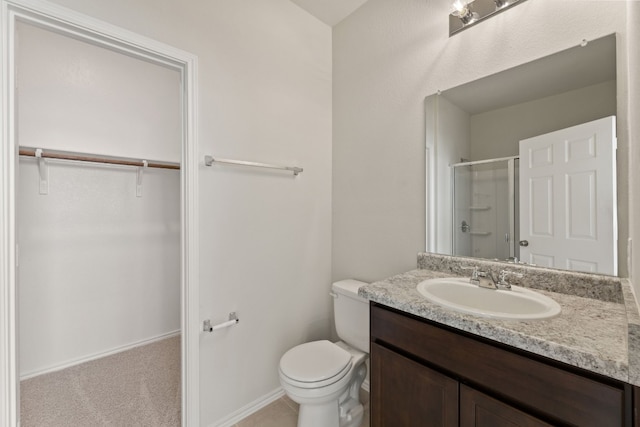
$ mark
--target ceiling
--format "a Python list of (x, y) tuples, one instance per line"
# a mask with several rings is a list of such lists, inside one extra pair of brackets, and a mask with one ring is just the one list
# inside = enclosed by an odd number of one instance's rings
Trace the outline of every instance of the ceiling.
[(291, 1), (328, 25), (332, 27), (341, 21), (365, 3), (368, 0), (291, 0)]

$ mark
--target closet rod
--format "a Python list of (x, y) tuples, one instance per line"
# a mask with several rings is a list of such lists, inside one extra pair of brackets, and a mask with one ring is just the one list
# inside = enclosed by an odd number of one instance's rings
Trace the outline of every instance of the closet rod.
[[(41, 158), (47, 158), (65, 160), (88, 162), (129, 166), (144, 167), (146, 161), (133, 159), (108, 157), (104, 156), (91, 155), (57, 151), (59, 152), (45, 151), (43, 150), (41, 154)], [(146, 166), (150, 168), (156, 168), (178, 170), (180, 169), (180, 163), (158, 162), (147, 161)], [(19, 148), (19, 155), (22, 156), (36, 157), (36, 149), (24, 147)]]

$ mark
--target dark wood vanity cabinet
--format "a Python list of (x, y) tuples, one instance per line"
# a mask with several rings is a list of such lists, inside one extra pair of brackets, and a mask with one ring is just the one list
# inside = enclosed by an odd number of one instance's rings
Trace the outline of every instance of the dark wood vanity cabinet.
[(501, 401), (485, 394), (466, 385), (460, 383), (460, 398), (459, 402), (460, 422), (460, 426), (469, 427), (473, 426), (480, 427), (511, 427), (515, 426), (528, 427), (548, 427), (553, 425), (541, 420)]
[(373, 303), (371, 309), (371, 427), (391, 427), (470, 426), (487, 427), (518, 426), (529, 427), (565, 425), (606, 427), (633, 425), (633, 386), (592, 374), (514, 349)]
[(371, 343), (371, 377), (374, 390), (371, 391), (372, 402), (371, 408), (381, 409), (372, 413), (372, 426), (440, 426), (453, 427), (458, 425), (458, 381), (409, 359), (402, 356), (382, 346)]

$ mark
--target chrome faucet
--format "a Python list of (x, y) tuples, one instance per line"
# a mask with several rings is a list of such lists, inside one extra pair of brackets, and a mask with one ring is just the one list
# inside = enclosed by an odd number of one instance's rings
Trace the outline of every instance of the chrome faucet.
[(498, 276), (498, 281), (491, 272), (480, 271), (477, 265), (472, 267), (461, 267), (462, 269), (469, 270), (473, 270), (470, 279), (470, 283), (483, 288), (495, 290), (511, 290), (511, 284), (507, 282), (506, 278), (511, 275), (520, 278), (524, 277), (522, 274), (506, 270), (501, 270)]
[(474, 266), (472, 267), (461, 267), (462, 269), (469, 270), (473, 270), (470, 279), (470, 283), (477, 286), (484, 288), (497, 290), (498, 289), (496, 281), (494, 277), (491, 272), (485, 272), (479, 270), (478, 266)]
[(510, 271), (506, 270), (501, 270), (499, 274), (498, 283), (496, 284), (498, 288), (508, 290), (512, 289), (511, 288), (511, 284), (507, 282), (506, 278), (511, 275), (520, 278), (524, 277), (523, 274)]

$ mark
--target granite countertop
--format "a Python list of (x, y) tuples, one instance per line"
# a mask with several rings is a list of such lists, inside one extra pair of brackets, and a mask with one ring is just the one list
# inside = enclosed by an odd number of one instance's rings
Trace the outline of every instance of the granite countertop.
[[(563, 308), (559, 315), (550, 319), (523, 321), (493, 319), (457, 312), (430, 302), (418, 293), (415, 286), (423, 280), (445, 277), (460, 277), (455, 268), (424, 269), (423, 262), (422, 269), (414, 270), (363, 286), (359, 290), (359, 295), (373, 301), (426, 319), (543, 356), (622, 381), (640, 386), (640, 357), (636, 356), (640, 347), (640, 317), (628, 281), (612, 278), (617, 285), (603, 294), (598, 292), (584, 292), (584, 280), (580, 280), (577, 287), (560, 286), (558, 293), (548, 289), (552, 286), (546, 285), (536, 291), (553, 299)], [(537, 272), (528, 273), (536, 277), (536, 282), (545, 282)], [(580, 273), (566, 273), (570, 275), (586, 276)], [(528, 283), (513, 283), (524, 287)], [(585, 275), (596, 278), (601, 276)]]

